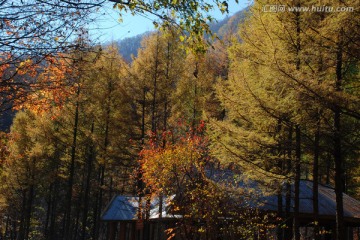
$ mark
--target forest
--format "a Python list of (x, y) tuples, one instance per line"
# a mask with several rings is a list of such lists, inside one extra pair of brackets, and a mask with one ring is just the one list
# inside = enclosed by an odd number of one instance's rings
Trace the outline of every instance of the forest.
[[(115, 195), (132, 195), (147, 203), (156, 197), (175, 196), (170, 203), (174, 213), (183, 217), (174, 228), (166, 229), (168, 239), (267, 239), (300, 240), (300, 180), (312, 181), (313, 239), (320, 240), (324, 232), (319, 223), (319, 186), (325, 185), (333, 187), (336, 197), (336, 217), (333, 239), (346, 240), (343, 192), (360, 201), (359, 149), (360, 145), (360, 1), (322, 1), (333, 7), (351, 6), (354, 12), (288, 11), (264, 12), (265, 4), (278, 4), (278, 1), (256, 1), (248, 8), (239, 24), (216, 37), (205, 22), (214, 20), (202, 14), (211, 8), (207, 1), (156, 1), (152, 4), (145, 1), (113, 1), (116, 8), (137, 14), (154, 13), (160, 20), (154, 23), (158, 30), (143, 36), (137, 55), (124, 59), (116, 43), (104, 45), (94, 44), (81, 22), (91, 20), (92, 14), (104, 1), (26, 1), (15, 3), (4, 1), (0, 5), (0, 49), (0, 110), (4, 113), (10, 109), (14, 115), (10, 128), (0, 132), (0, 240), (64, 240), (107, 239), (107, 228), (100, 215)], [(279, 210), (273, 213), (262, 213), (256, 203), (256, 191), (266, 194), (278, 194)], [(216, 179), (209, 177), (209, 171), (231, 172), (230, 179)], [(147, 204), (139, 210), (139, 219), (148, 220)], [(302, 6), (303, 1), (284, 1), (283, 6)], [(226, 13), (227, 3), (218, 0), (213, 3)], [(256, 189), (241, 187), (243, 182), (256, 182)], [(307, 0), (305, 6), (317, 5), (318, 1)], [(282, 200), (282, 192), (286, 192), (286, 200)]]

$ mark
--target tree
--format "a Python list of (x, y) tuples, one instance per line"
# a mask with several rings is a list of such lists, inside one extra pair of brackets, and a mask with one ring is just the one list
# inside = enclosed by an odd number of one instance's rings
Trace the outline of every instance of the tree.
[[(287, 11), (274, 14), (261, 11), (264, 3), (259, 1), (252, 8), (252, 14), (244, 24), (241, 31), (242, 42), (231, 47), (231, 67), (229, 80), (218, 86), (218, 97), (225, 108), (226, 114), (224, 121), (214, 121), (212, 125), (214, 146), (214, 154), (225, 161), (241, 165), (244, 171), (250, 173), (253, 177), (266, 175), (268, 180), (286, 177), (295, 181), (294, 235), (298, 239), (296, 218), (298, 207), (298, 183), (300, 178), (308, 177), (306, 167), (302, 164), (309, 156), (315, 160), (309, 164), (314, 174), (314, 211), (318, 211), (317, 204), (318, 165), (320, 161), (326, 162), (325, 158), (333, 157), (337, 178), (331, 180), (335, 185), (338, 201), (337, 238), (344, 238), (342, 227), (341, 201), (343, 181), (343, 165), (357, 148), (353, 138), (357, 133), (347, 131), (358, 125), (357, 110), (353, 107), (357, 105), (358, 93), (351, 87), (357, 76), (352, 72), (345, 69), (358, 69), (358, 58), (349, 52), (357, 52), (358, 48), (351, 43), (358, 38), (358, 32), (344, 33), (351, 30), (344, 26), (353, 26), (356, 21), (350, 14), (329, 13), (318, 14), (295, 11)], [(335, 85), (340, 81), (354, 90), (344, 90)], [(341, 129), (342, 120), (351, 123), (348, 129)], [(346, 145), (347, 152), (340, 150)], [(298, 0), (295, 6), (302, 6)], [(326, 35), (332, 28), (332, 35)], [(346, 44), (340, 39), (347, 38)], [(336, 19), (334, 24), (328, 19)], [(268, 22), (273, 23), (269, 27)]]
[[(355, 144), (350, 147), (346, 146), (346, 142), (353, 143), (351, 134), (348, 133), (346, 128), (342, 128), (344, 122), (350, 123), (346, 119), (353, 118), (353, 127), (358, 126), (359, 120), (355, 109), (352, 109), (351, 105), (355, 106), (358, 98), (358, 91), (348, 91), (349, 88), (357, 78), (354, 72), (346, 70), (350, 68), (359, 70), (359, 60), (358, 56), (353, 55), (353, 52), (359, 52), (359, 47), (353, 44), (354, 40), (359, 38), (359, 33), (352, 30), (348, 27), (358, 23), (358, 21), (354, 21), (352, 16), (345, 14), (338, 14), (338, 16), (328, 15), (326, 19), (331, 19), (328, 24), (321, 27), (320, 30), (332, 31), (334, 35), (330, 37), (328, 34), (329, 39), (325, 40), (321, 38), (329, 48), (327, 52), (329, 54), (330, 62), (328, 72), (332, 75), (332, 85), (331, 92), (333, 97), (337, 99), (336, 102), (332, 102), (330, 108), (333, 113), (333, 125), (332, 129), (333, 149), (333, 156), (335, 168), (335, 180), (336, 206), (336, 239), (343, 239), (345, 235), (343, 209), (343, 198), (342, 194), (346, 190), (345, 186), (345, 167), (348, 161), (347, 157), (348, 153), (355, 150)], [(352, 2), (356, 7), (359, 3)], [(347, 153), (342, 149), (348, 148)]]
[(11, 223), (19, 221), (19, 226), (9, 224), (5, 237), (14, 235), (21, 239), (26, 239), (39, 237), (42, 232), (46, 220), (44, 215), (38, 214), (38, 211), (47, 211), (41, 204), (42, 201), (47, 195), (44, 190), (54, 182), (54, 176), (58, 170), (58, 159), (56, 158), (57, 150), (50, 140), (51, 138), (49, 131), (52, 129), (48, 118), (36, 117), (34, 113), (30, 111), (18, 113), (13, 124), (9, 139), (9, 155), (6, 160), (3, 174), (6, 201), (6, 205), (3, 209)]
[(173, 109), (174, 114), (173, 114), (172, 118), (175, 123), (178, 119), (182, 119), (193, 124), (195, 127), (203, 117), (206, 111), (212, 114), (214, 111), (210, 100), (215, 80), (215, 74), (213, 71), (214, 62), (210, 61), (207, 55), (196, 55), (191, 53), (187, 55), (183, 73), (177, 84), (173, 98), (177, 100), (174, 100)]
[[(36, 174), (40, 171), (46, 171), (46, 174), (35, 175), (41, 180), (35, 182), (30, 189), (34, 189), (35, 194), (26, 193), (24, 197), (11, 193), (10, 189), (27, 189), (25, 183), (31, 180), (19, 181), (20, 177), (7, 179), (7, 185), (1, 193), (5, 200), (5, 205), (1, 207), (1, 212), (5, 211), (5, 217), (15, 224), (8, 227), (7, 236), (18, 233), (29, 236), (36, 233), (39, 238), (52, 239), (56, 238), (71, 239), (86, 239), (91, 235), (99, 237), (103, 227), (99, 220), (101, 211), (106, 203), (114, 194), (126, 192), (130, 193), (134, 188), (129, 179), (134, 164), (133, 159), (136, 151), (130, 143), (130, 139), (134, 134), (132, 104), (125, 88), (127, 66), (119, 55), (116, 48), (111, 47), (97, 53), (77, 54), (79, 61), (74, 61), (71, 73), (60, 69), (58, 65), (50, 65), (39, 78), (40, 82), (50, 80), (52, 88), (36, 90), (22, 105), (31, 120), (22, 120), (28, 123), (21, 128), (22, 134), (10, 143), (14, 146), (26, 144), (26, 154), (11, 167), (1, 168), (2, 177), (10, 176), (12, 171), (25, 172), (27, 160), (32, 156), (27, 153), (33, 151), (41, 146), (45, 150), (38, 154), (36, 160), (43, 165), (34, 167)], [(18, 209), (22, 208), (20, 202), (28, 202), (34, 194), (31, 204), (31, 215), (22, 215), (11, 210), (14, 205), (19, 204)], [(11, 148), (10, 157), (6, 157), (5, 162), (11, 162), (17, 153)], [(20, 229), (15, 225), (19, 220), (24, 227)], [(64, 86), (60, 83), (71, 81), (71, 86)], [(28, 225), (29, 218), (31, 222), (37, 221), (36, 225)], [(29, 129), (36, 134), (29, 135)]]
[[(194, 129), (191, 125), (184, 124), (180, 122), (178, 126), (173, 127), (174, 131), (163, 132), (162, 137), (166, 139), (167, 145), (163, 147), (157, 144), (158, 139), (151, 139), (140, 153), (140, 159), (142, 178), (152, 197), (169, 196), (167, 211), (176, 216), (180, 215), (179, 221), (175, 227), (166, 230), (170, 237), (179, 236), (184, 239), (211, 239), (219, 237), (229, 239), (250, 239), (259, 228), (261, 233), (271, 226), (266, 217), (258, 213), (255, 208), (251, 207), (253, 199), (246, 190), (239, 190), (237, 181), (233, 182), (234, 172), (216, 168), (217, 162), (208, 155), (208, 140), (204, 134), (205, 124), (202, 120)], [(237, 191), (241, 191), (242, 197), (237, 196)]]
[(106, 203), (117, 193), (132, 193), (135, 188), (129, 176), (132, 172), (136, 165), (134, 159), (139, 149), (132, 144), (138, 133), (136, 130), (136, 116), (134, 112), (132, 98), (126, 84), (130, 81), (129, 71), (129, 67), (118, 53), (118, 49), (112, 45), (105, 49), (95, 64), (89, 85), (88, 91), (85, 93), (88, 98), (88, 110), (95, 121), (94, 132), (92, 136), (95, 142), (96, 156), (95, 160), (96, 181), (91, 186), (94, 190), (97, 202), (94, 206), (93, 213), (94, 220), (93, 233), (95, 237), (99, 234), (100, 224), (100, 214)]
[[(133, 121), (133, 111), (129, 96), (126, 90), (125, 83), (127, 79), (127, 65), (118, 54), (118, 50), (111, 45), (108, 49), (102, 50), (97, 54), (85, 53), (78, 67), (77, 83), (78, 91), (70, 97), (61, 117), (57, 119), (63, 126), (64, 141), (74, 143), (67, 147), (72, 150), (66, 162), (68, 171), (64, 173), (68, 176), (67, 198), (68, 202), (64, 209), (68, 212), (65, 219), (68, 235), (64, 238), (85, 238), (89, 235), (99, 236), (101, 227), (100, 221), (100, 215), (105, 203), (111, 199), (114, 194), (131, 192), (133, 188), (129, 180), (129, 176), (135, 164), (132, 160), (134, 152), (130, 140), (134, 134)], [(73, 180), (70, 185), (71, 174)], [(72, 208), (75, 204), (78, 208)], [(69, 195), (70, 190), (74, 193)]]
[(179, 100), (174, 98), (174, 91), (184, 71), (183, 57), (185, 56), (185, 52), (181, 48), (177, 30), (168, 30), (170, 31), (156, 33), (144, 39), (142, 44), (143, 48), (139, 50), (138, 56), (134, 60), (131, 70), (131, 76), (133, 80), (128, 89), (132, 92), (137, 108), (137, 113), (143, 124), (139, 123), (141, 135), (140, 138), (144, 138), (147, 131), (152, 131), (155, 135), (157, 130), (162, 131), (168, 128), (168, 121), (172, 115), (172, 106)]

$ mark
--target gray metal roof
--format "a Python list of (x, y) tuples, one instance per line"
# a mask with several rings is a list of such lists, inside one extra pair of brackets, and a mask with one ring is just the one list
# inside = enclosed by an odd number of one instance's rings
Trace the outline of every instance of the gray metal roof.
[[(207, 173), (208, 177), (219, 183), (228, 182), (234, 185), (234, 184), (239, 188), (246, 188), (255, 190), (254, 199), (253, 197), (254, 202), (249, 205), (251, 206), (270, 211), (278, 211), (278, 198), (277, 194), (265, 195), (259, 188), (261, 184), (251, 180), (245, 181), (241, 179), (235, 183), (233, 179), (235, 175), (231, 170), (208, 169)], [(336, 213), (336, 197), (334, 188), (325, 185), (319, 184), (318, 190), (319, 196), (318, 195), (319, 203), (319, 216), (335, 217)], [(313, 182), (309, 180), (300, 180), (300, 214), (313, 214)], [(360, 201), (357, 200), (344, 193), (343, 194), (344, 217), (350, 219), (360, 222)], [(294, 185), (291, 183), (291, 197), (290, 212), (294, 212)], [(283, 211), (285, 211), (286, 194), (285, 187), (283, 187), (282, 197), (283, 207)]]
[[(319, 184), (319, 216), (336, 216), (336, 197), (334, 189), (328, 186), (323, 185)], [(313, 214), (313, 182), (306, 180), (300, 180), (300, 213), (305, 214)], [(360, 202), (357, 200), (344, 193), (343, 192), (344, 212), (344, 217), (356, 219), (360, 219)], [(266, 210), (277, 211), (278, 208), (277, 203), (278, 198), (275, 194), (271, 196), (263, 197), (262, 201), (264, 205), (261, 208)], [(294, 190), (292, 184), (292, 190), (291, 205), (290, 212), (294, 212)], [(283, 191), (283, 209), (285, 212), (285, 191)]]

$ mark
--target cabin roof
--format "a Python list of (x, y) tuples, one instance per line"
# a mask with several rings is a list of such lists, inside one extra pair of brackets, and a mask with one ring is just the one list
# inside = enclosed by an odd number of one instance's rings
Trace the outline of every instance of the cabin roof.
[[(335, 217), (336, 213), (336, 197), (334, 189), (332, 187), (320, 184), (318, 188), (319, 210), (319, 217)], [(300, 183), (300, 206), (299, 206), (301, 214), (313, 214), (313, 182), (308, 180), (301, 180)], [(357, 200), (344, 193), (343, 194), (344, 217), (355, 220), (360, 221), (360, 201)], [(271, 196), (262, 197), (263, 206), (260, 208), (267, 210), (274, 211), (278, 210), (278, 195), (269, 195)], [(294, 187), (295, 186), (291, 185), (291, 195), (292, 195), (290, 207), (290, 212), (294, 212)], [(282, 201), (283, 203), (283, 211), (285, 211), (286, 192), (285, 188), (282, 195), (283, 197)]]
[[(114, 197), (105, 210), (102, 215), (102, 221), (122, 221), (137, 220), (138, 201), (138, 197), (118, 195)], [(335, 219), (336, 211), (336, 196), (333, 188), (320, 184), (319, 185), (319, 219)], [(311, 217), (313, 214), (313, 197), (312, 193), (313, 185), (312, 181), (304, 180), (300, 180), (300, 214), (304, 217)], [(353, 222), (360, 223), (360, 202), (357, 200), (344, 193), (343, 195), (344, 209), (345, 222)], [(257, 204), (258, 208), (265, 211), (278, 212), (278, 198), (277, 194), (267, 195), (268, 196), (262, 195), (257, 200)], [(151, 201), (150, 212), (150, 219), (155, 219), (159, 218), (159, 199), (154, 199)], [(169, 208), (169, 202), (174, 196), (170, 198), (164, 198), (162, 217), (165, 218), (174, 218), (174, 216), (168, 212)], [(294, 186), (291, 185), (291, 196), (290, 212), (294, 212)], [(285, 211), (286, 193), (285, 188), (282, 195), (283, 209), (284, 213)], [(251, 185), (254, 186), (253, 182)]]
[[(126, 221), (137, 220), (138, 216), (139, 198), (134, 196), (116, 195), (111, 201), (105, 209), (100, 218), (104, 221)], [(156, 198), (151, 200), (150, 205), (150, 219), (156, 219), (160, 217), (159, 208), (160, 199)], [(172, 197), (164, 197), (163, 200), (163, 205), (162, 218), (174, 218), (174, 215), (168, 213), (169, 207), (169, 202)]]

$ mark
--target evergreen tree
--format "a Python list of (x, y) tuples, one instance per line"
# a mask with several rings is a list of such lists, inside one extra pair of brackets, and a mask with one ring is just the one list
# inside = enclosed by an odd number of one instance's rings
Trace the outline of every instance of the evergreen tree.
[[(264, 179), (264, 174), (268, 181), (289, 177), (295, 181), (295, 190), (294, 229), (295, 238), (299, 239), (297, 219), (298, 205), (298, 183), (300, 178), (306, 177), (307, 168), (302, 164), (309, 157), (315, 158), (312, 163), (307, 162), (313, 170), (314, 196), (317, 196), (318, 170), (319, 162), (326, 162), (324, 158), (333, 155), (336, 179), (331, 180), (335, 183), (338, 210), (337, 231), (338, 239), (343, 237), (341, 210), (342, 206), (343, 166), (350, 153), (355, 151), (357, 143), (351, 140), (357, 134), (341, 128), (343, 120), (352, 118), (349, 130), (358, 125), (357, 111), (353, 108), (356, 104), (358, 95), (355, 91), (346, 91), (343, 84), (350, 86), (357, 77), (358, 59), (346, 51), (350, 49), (354, 52), (359, 50), (351, 43), (358, 37), (358, 33), (338, 31), (346, 26), (356, 24), (356, 20), (348, 14), (320, 14), (289, 11), (276, 13), (264, 13), (262, 9), (266, 2), (257, 1), (252, 8), (252, 14), (241, 29), (242, 43), (237, 44), (231, 48), (231, 68), (228, 80), (218, 87), (218, 96), (226, 111), (225, 121), (214, 121), (212, 125), (215, 155), (228, 162), (238, 164), (255, 179)], [(338, 38), (333, 39), (334, 33), (347, 39), (347, 44)], [(318, 211), (316, 197), (314, 197), (314, 211)], [(332, 29), (331, 37), (324, 32), (325, 29)], [(303, 6), (298, 0), (295, 4), (298, 7)], [(340, 149), (347, 145), (347, 153)], [(294, 3), (283, 2), (286, 6)], [(355, 71), (348, 71), (351, 67)], [(351, 146), (345, 143), (351, 142)]]

